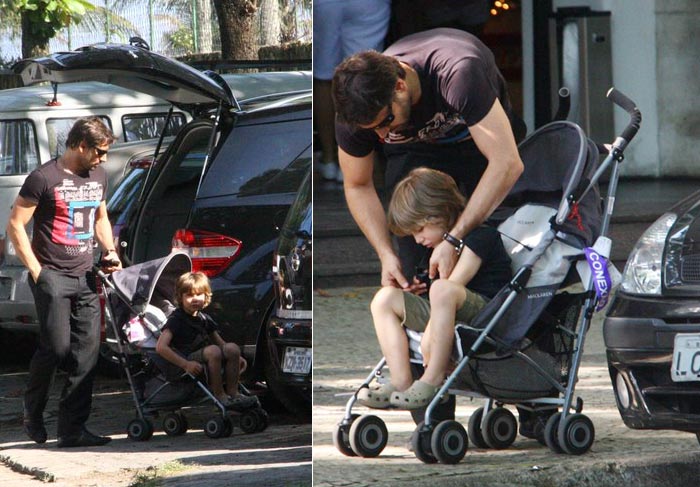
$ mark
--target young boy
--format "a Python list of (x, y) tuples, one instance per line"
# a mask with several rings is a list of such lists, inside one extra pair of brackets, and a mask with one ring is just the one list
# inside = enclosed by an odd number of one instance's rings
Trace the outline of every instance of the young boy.
[[(239, 394), (238, 389), (239, 374), (245, 367), (245, 361), (241, 356), (239, 347), (234, 343), (226, 343), (218, 333), (216, 323), (202, 311), (210, 303), (212, 294), (208, 278), (202, 272), (189, 272), (181, 275), (176, 284), (176, 295), (178, 307), (169, 317), (157, 342), (156, 350), (159, 355), (178, 368), (176, 373), (181, 375), (182, 369), (195, 377), (201, 375), (204, 369), (202, 363), (207, 365), (209, 387), (218, 400), (228, 408), (235, 409), (245, 409), (257, 405), (257, 398)], [(225, 364), (225, 386), (222, 380), (222, 363)]]
[[(417, 409), (427, 406), (445, 379), (454, 339), (455, 321), (469, 322), (478, 312), (511, 278), (510, 260), (495, 228), (483, 225), (470, 232), (463, 241), (458, 241), (447, 234), (467, 204), (452, 178), (444, 173), (426, 167), (413, 170), (396, 186), (388, 210), (389, 229), (398, 236), (412, 235), (417, 243), (433, 249), (444, 240), (454, 240), (455, 249), (459, 255), (457, 264), (449, 276), (441, 276), (432, 282), (429, 291), (429, 301), (417, 295), (426, 292), (426, 284), (415, 280), (408, 292), (389, 286), (379, 289), (371, 304), (371, 310), (379, 343), (390, 370), (390, 382), (373, 389), (362, 389), (358, 394), (358, 401), (366, 406), (377, 408), (396, 407), (402, 409)], [(403, 326), (413, 330), (424, 332), (421, 342), (425, 371), (418, 381), (413, 382), (410, 369), (408, 341)]]

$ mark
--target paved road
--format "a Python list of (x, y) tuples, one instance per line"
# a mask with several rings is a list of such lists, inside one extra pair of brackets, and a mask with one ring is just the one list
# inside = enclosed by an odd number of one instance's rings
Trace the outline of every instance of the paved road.
[[(424, 486), (430, 485), (527, 486), (531, 485), (654, 486), (696, 485), (700, 470), (700, 447), (694, 435), (675, 431), (644, 431), (627, 429), (623, 424), (616, 408), (605, 359), (601, 328), (602, 312), (595, 320), (588, 335), (577, 392), (585, 401), (584, 412), (591, 418), (596, 428), (596, 439), (590, 451), (582, 456), (557, 455), (533, 440), (518, 437), (512, 447), (502, 451), (470, 449), (460, 464), (454, 466), (422, 464), (404, 447), (414, 427), (409, 414), (401, 411), (374, 412), (386, 422), (389, 433), (389, 443), (381, 456), (375, 459), (352, 458), (341, 455), (332, 445), (332, 431), (342, 417), (348, 396), (370, 372), (380, 356), (370, 319), (368, 307), (374, 288), (338, 288), (316, 293), (314, 304), (314, 426), (313, 431), (314, 485), (328, 487), (351, 487), (369, 485), (401, 485)], [(456, 416), (465, 426), (469, 415), (482, 403), (460, 397)], [(366, 415), (371, 411), (358, 405), (353, 411)]]
[[(132, 398), (124, 380), (99, 378), (96, 384), (92, 416), (88, 426), (94, 432), (111, 435), (114, 441), (102, 447), (82, 449), (57, 449), (55, 439), (57, 386), (48, 405), (47, 424), (50, 440), (42, 446), (28, 440), (21, 430), (21, 399), (26, 376), (26, 364), (4, 365), (0, 366), (0, 484), (4, 487), (36, 486), (49, 482), (58, 487), (98, 486), (102, 487), (144, 485), (147, 480), (158, 477), (161, 486), (205, 486), (210, 487), (263, 485), (267, 487), (311, 485), (311, 426), (279, 410), (270, 415), (270, 426), (264, 432), (247, 435), (236, 426), (232, 437), (214, 440), (206, 437), (202, 430), (207, 417), (214, 411), (210, 406), (188, 411), (190, 430), (185, 436), (171, 437), (164, 434), (157, 423), (155, 436), (149, 442), (133, 442), (125, 435), (125, 427), (135, 415)], [(56, 385), (63, 384), (60, 377)]]

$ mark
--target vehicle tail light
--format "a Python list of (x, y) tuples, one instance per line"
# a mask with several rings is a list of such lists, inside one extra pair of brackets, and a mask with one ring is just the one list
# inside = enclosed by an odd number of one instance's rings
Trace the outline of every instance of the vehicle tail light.
[(200, 271), (210, 277), (216, 276), (223, 271), (240, 252), (243, 242), (233, 238), (215, 233), (200, 230), (178, 229), (175, 234), (172, 241), (172, 249), (184, 251), (191, 257), (194, 271)]
[(128, 165), (132, 168), (137, 168), (148, 169), (154, 162), (154, 156), (146, 156), (136, 159), (130, 160)]

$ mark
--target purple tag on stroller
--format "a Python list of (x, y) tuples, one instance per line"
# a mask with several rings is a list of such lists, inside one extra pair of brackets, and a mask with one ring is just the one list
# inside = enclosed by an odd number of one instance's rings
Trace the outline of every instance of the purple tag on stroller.
[(600, 310), (607, 304), (612, 285), (611, 279), (607, 267), (607, 259), (593, 248), (587, 246), (584, 251), (590, 269), (593, 282), (598, 300), (596, 311)]

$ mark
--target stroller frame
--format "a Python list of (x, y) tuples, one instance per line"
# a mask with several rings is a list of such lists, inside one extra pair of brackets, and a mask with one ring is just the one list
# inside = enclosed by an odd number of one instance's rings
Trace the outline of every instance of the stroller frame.
[[(562, 330), (573, 335), (573, 351), (565, 387), (538, 364), (520, 350), (508, 351), (512, 356), (522, 360), (556, 389), (559, 397), (538, 397), (521, 401), (502, 401), (471, 391), (455, 390), (452, 386), (483, 344), (500, 345), (490, 335), (529, 280), (534, 265), (557, 236), (557, 230), (551, 227), (507, 285), (509, 292), (508, 296), (446, 379), (426, 408), (423, 422), (418, 424), (412, 436), (412, 447), (417, 458), (425, 463), (455, 464), (462, 460), (467, 451), (468, 435), (461, 424), (454, 420), (434, 421), (435, 409), (447, 394), (487, 398), (485, 407), (477, 409), (469, 421), (469, 434), (476, 447), (506, 448), (514, 441), (517, 434), (517, 422), (513, 414), (501, 406), (507, 402), (531, 410), (561, 408), (561, 412), (551, 414), (537, 440), (546, 444), (553, 452), (578, 455), (587, 452), (595, 437), (593, 424), (589, 418), (582, 414), (583, 402), (579, 396), (574, 403), (575, 389), (586, 337), (598, 299), (591, 274), (585, 287), (585, 300), (578, 313), (578, 325), (572, 330)], [(560, 226), (569, 216), (576, 203), (595, 187), (602, 174), (611, 169), (598, 237), (606, 238), (613, 209), (619, 176), (619, 167), (624, 159), (624, 150), (640, 128), (641, 116), (636, 104), (615, 88), (611, 88), (606, 95), (610, 100), (629, 113), (631, 120), (620, 136), (616, 138), (607, 154), (584, 189), (578, 188), (560, 205), (554, 220)], [(388, 435), (384, 421), (373, 415), (359, 416), (351, 412), (359, 391), (381, 377), (386, 361), (383, 357), (346, 404), (344, 417), (336, 427), (333, 436), (334, 445), (342, 453), (349, 456), (377, 457), (386, 446)]]
[[(164, 431), (169, 435), (176, 436), (184, 434), (187, 429), (187, 420), (178, 410), (185, 405), (179, 402), (157, 404), (156, 398), (167, 387), (171, 385), (172, 381), (166, 380), (145, 398), (141, 399), (142, 394), (137, 389), (135, 378), (140, 374), (146, 374), (142, 369), (133, 374), (129, 362), (126, 340), (123, 333), (119, 328), (110, 300), (106, 299), (106, 305), (112, 318), (108, 320), (111, 326), (117, 346), (117, 357), (127, 379), (138, 418), (131, 420), (127, 427), (127, 434), (130, 439), (136, 441), (148, 441), (154, 433), (154, 425), (149, 417), (161, 410), (168, 410), (162, 421)], [(204, 433), (211, 438), (229, 437), (233, 432), (234, 425), (232, 414), (200, 379), (183, 370), (183, 374), (178, 379), (189, 378), (204, 395), (199, 400), (185, 406), (193, 406), (211, 401), (218, 411), (205, 422)], [(131, 300), (98, 265), (92, 269), (105, 287), (107, 299), (112, 292), (132, 315), (138, 317), (156, 338), (161, 331), (144, 319), (146, 312), (133, 304)], [(268, 414), (259, 406), (240, 413), (238, 425), (246, 434), (262, 431), (268, 426)], [(185, 256), (189, 261), (189, 256), (183, 253), (176, 252), (165, 258), (170, 259), (177, 255)], [(240, 383), (238, 389), (247, 394), (250, 392)]]

